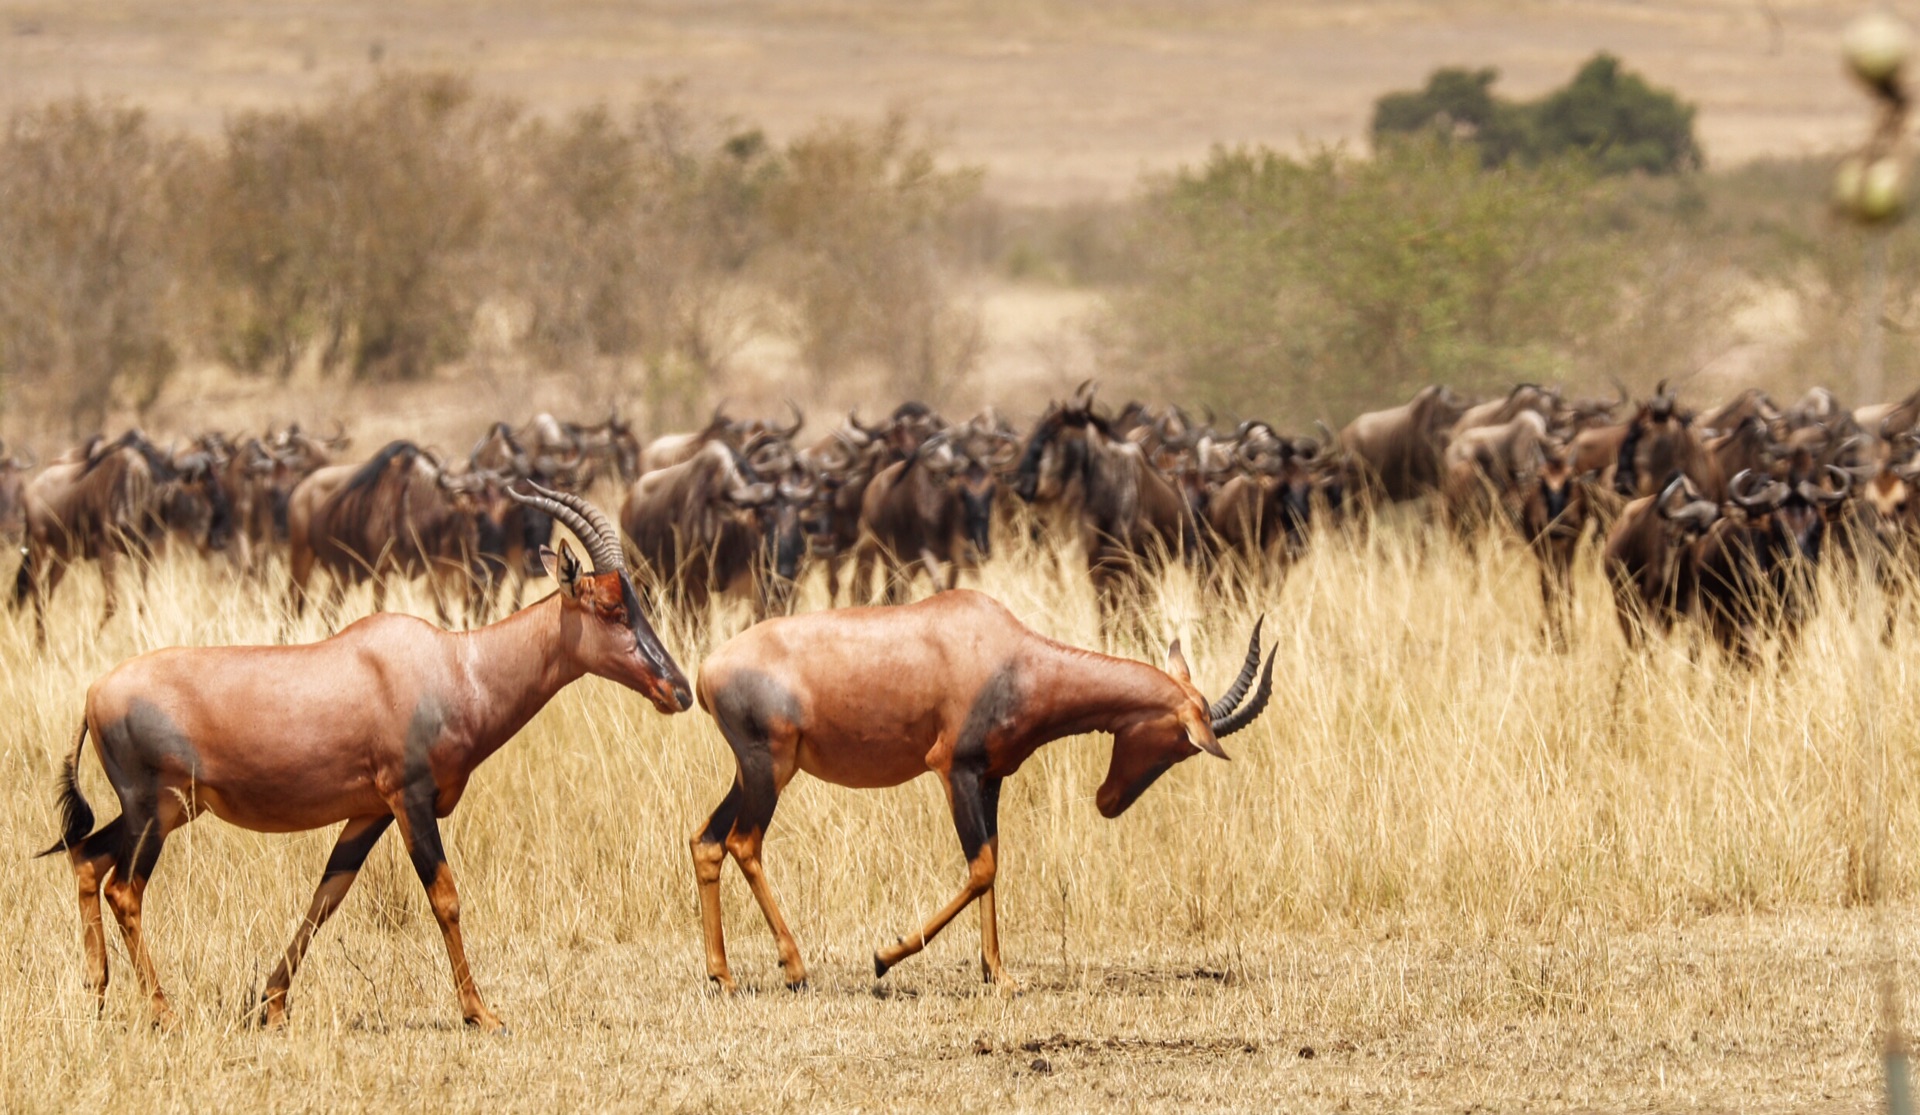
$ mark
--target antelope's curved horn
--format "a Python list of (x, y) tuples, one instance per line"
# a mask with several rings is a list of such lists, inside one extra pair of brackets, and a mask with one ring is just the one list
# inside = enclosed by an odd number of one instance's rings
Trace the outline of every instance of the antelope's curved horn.
[(805, 422), (804, 414), (796, 403), (791, 398), (782, 400), (793, 415), (793, 422), (785, 427), (775, 427), (782, 438), (790, 439), (798, 433)]
[(1216, 721), (1232, 712), (1246, 693), (1253, 680), (1259, 664), (1260, 652), (1260, 636), (1264, 621), (1264, 615), (1257, 619), (1244, 664), (1236, 680), (1226, 693), (1209, 707), (1209, 719)]
[(1258, 686), (1245, 706), (1225, 716), (1212, 719), (1212, 726), (1216, 740), (1224, 739), (1250, 724), (1265, 708), (1271, 696), (1273, 668), (1277, 654), (1277, 650), (1268, 655)]
[(586, 546), (595, 572), (624, 571), (626, 566), (618, 545), (617, 536), (603, 514), (586, 501), (574, 495), (547, 489), (528, 479), (524, 483), (536, 494), (524, 496), (511, 485), (506, 490), (507, 495), (517, 502), (546, 512), (566, 525)]

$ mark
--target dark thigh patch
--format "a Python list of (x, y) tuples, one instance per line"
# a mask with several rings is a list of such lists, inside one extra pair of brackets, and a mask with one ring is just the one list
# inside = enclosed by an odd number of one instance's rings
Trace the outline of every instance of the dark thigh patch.
[(792, 729), (798, 727), (800, 712), (798, 699), (785, 684), (758, 670), (742, 669), (733, 672), (713, 696), (712, 714), (731, 742), (736, 734), (744, 738), (765, 741), (777, 728)]
[(196, 782), (201, 777), (202, 767), (198, 750), (191, 739), (165, 711), (150, 701), (136, 698), (130, 702), (126, 714), (118, 720), (100, 726), (101, 753), (110, 780), (122, 791), (133, 789), (136, 783), (150, 782), (161, 776), (173, 776)]

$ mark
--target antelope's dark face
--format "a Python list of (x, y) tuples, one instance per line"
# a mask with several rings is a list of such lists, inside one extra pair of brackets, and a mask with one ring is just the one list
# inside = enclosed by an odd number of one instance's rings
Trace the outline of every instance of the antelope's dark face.
[(1177, 640), (1169, 649), (1166, 675), (1173, 684), (1176, 695), (1164, 707), (1148, 710), (1116, 731), (1108, 772), (1096, 794), (1096, 805), (1103, 818), (1114, 819), (1132, 805), (1158, 778), (1177, 763), (1205, 751), (1220, 758), (1227, 758), (1215, 737), (1207, 699), (1192, 684)]
[(1103, 817), (1113, 819), (1125, 811), (1160, 777), (1180, 761), (1201, 753), (1203, 748), (1194, 741), (1202, 738), (1207, 746), (1218, 749), (1208, 722), (1206, 701), (1197, 693), (1178, 710), (1157, 714), (1116, 732), (1108, 771), (1096, 794), (1096, 806)]
[(587, 572), (573, 555), (570, 546), (563, 541), (558, 555), (547, 549), (542, 554), (564, 597), (563, 623), (579, 664), (588, 672), (610, 680), (644, 695), (661, 713), (674, 714), (692, 707), (691, 689), (682, 671), (664, 647), (642, 611), (628, 574), (621, 570)]

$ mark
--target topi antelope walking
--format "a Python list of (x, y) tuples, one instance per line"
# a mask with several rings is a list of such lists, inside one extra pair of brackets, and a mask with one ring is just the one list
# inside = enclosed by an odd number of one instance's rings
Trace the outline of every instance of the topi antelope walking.
[(726, 992), (735, 986), (726, 960), (719, 893), (720, 872), (728, 854), (738, 863), (774, 935), (789, 987), (804, 986), (807, 972), (760, 864), (761, 846), (780, 793), (798, 770), (852, 789), (894, 787), (930, 770), (944, 782), (969, 872), (965, 887), (919, 931), (874, 954), (876, 976), (918, 952), (968, 904), (980, 901), (982, 976), (1006, 989), (1016, 986), (1001, 966), (994, 906), (1000, 784), (1044, 743), (1093, 731), (1114, 734), (1114, 750), (1095, 802), (1103, 817), (1117, 817), (1174, 764), (1203, 751), (1224, 759), (1218, 740), (1248, 725), (1272, 695), (1272, 656), (1249, 699), (1260, 653), (1257, 623), (1242, 672), (1228, 693), (1212, 704), (1193, 686), (1177, 639), (1169, 648), (1166, 669), (1069, 647), (1033, 633), (993, 598), (974, 591), (947, 591), (909, 607), (847, 609), (764, 621), (729, 641), (704, 662), (696, 685), (700, 704), (715, 718), (738, 763), (735, 784), (691, 843), (699, 894), (709, 977)]
[[(664, 714), (690, 707), (687, 681), (642, 614), (611, 523), (586, 500), (534, 486), (534, 495), (513, 497), (562, 521), (585, 543), (594, 566), (585, 571), (567, 544), (540, 554), (560, 590), (494, 625), (453, 634), (411, 617), (376, 613), (318, 644), (282, 647), (171, 648), (133, 658), (95, 682), (60, 784), (62, 839), (42, 855), (66, 850), (77, 879), (88, 985), (102, 1010), (109, 972), (100, 903), (102, 892), (117, 918), (157, 1025), (175, 1024), (141, 933), (142, 896), (169, 834), (205, 811), (257, 832), (292, 832), (345, 822), (307, 912), (264, 990), (260, 1019), (268, 1027), (284, 1024), (289, 985), (314, 934), (343, 900), (370, 851), (393, 822), (399, 829), (445, 939), (464, 1020), (489, 1033), (502, 1028), (477, 991), (463, 951), (457, 891), (443, 851), (438, 822), (454, 810), (475, 768), (508, 741), (563, 687), (590, 672), (644, 694)], [(88, 734), (121, 805), (121, 815), (98, 830), (74, 776)]]

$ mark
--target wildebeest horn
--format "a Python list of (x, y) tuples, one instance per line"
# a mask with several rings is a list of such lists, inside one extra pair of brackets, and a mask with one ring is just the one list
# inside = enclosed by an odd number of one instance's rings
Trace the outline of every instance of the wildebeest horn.
[(805, 422), (804, 414), (796, 403), (791, 398), (782, 400), (792, 413), (794, 420), (789, 426), (783, 428), (775, 427), (783, 438), (791, 439), (798, 433)]
[(522, 481), (533, 491), (534, 495), (523, 495), (512, 486), (507, 487), (506, 494), (517, 502), (546, 512), (560, 521), (579, 538), (588, 551), (595, 572), (624, 571), (626, 566), (619, 547), (618, 536), (604, 515), (589, 502), (573, 494), (548, 489), (530, 480)]
[(1748, 486), (1745, 482), (1751, 479), (1766, 479), (1749, 468), (1738, 473), (1729, 485), (1729, 495), (1741, 506), (1750, 510), (1776, 506), (1788, 491), (1783, 483), (1776, 481), (1769, 482), (1755, 494), (1742, 490)]
[(1260, 636), (1264, 621), (1263, 615), (1256, 622), (1244, 664), (1234, 683), (1224, 695), (1209, 707), (1209, 719), (1216, 721), (1231, 712), (1245, 694), (1252, 683), (1259, 664), (1260, 652)]
[(1825, 504), (1835, 503), (1851, 494), (1853, 479), (1852, 474), (1846, 470), (1834, 465), (1826, 465), (1826, 470), (1836, 487), (1824, 490), (1813, 484), (1811, 480), (1803, 481), (1801, 485), (1801, 495), (1813, 502)]
[(1243, 707), (1222, 717), (1212, 719), (1212, 726), (1216, 740), (1227, 738), (1250, 723), (1264, 710), (1271, 696), (1273, 668), (1277, 654), (1277, 650), (1268, 655), (1259, 683), (1252, 696)]
[(1335, 433), (1323, 420), (1316, 419), (1314, 424), (1320, 432), (1322, 443), (1326, 448), (1331, 449), (1335, 444), (1337, 440)]
[(1083, 412), (1089, 411), (1092, 405), (1095, 391), (1095, 382), (1094, 378), (1088, 378), (1077, 386), (1070, 402), (1071, 409)]

